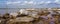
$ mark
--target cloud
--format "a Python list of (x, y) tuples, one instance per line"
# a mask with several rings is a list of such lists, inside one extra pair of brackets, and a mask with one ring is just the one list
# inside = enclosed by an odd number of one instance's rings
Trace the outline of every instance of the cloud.
[(23, 4), (33, 4), (33, 1), (24, 1)]
[(59, 2), (59, 0), (55, 0), (55, 2)]
[(40, 4), (44, 4), (46, 2), (42, 1), (41, 0)]
[(11, 4), (15, 4), (13, 5), (17, 4), (24, 5), (29, 4), (33, 4), (33, 1), (26, 1), (20, 2), (22, 1), (18, 1), (14, 2), (7, 2), (7, 5)]
[(21, 1), (16, 1), (18, 2), (12, 2), (15, 3), (21, 3)]
[[(45, 4), (52, 3), (52, 1), (42, 1), (38, 2), (34, 0), (26, 1), (27, 0), (23, 1), (17, 1), (11, 2), (11, 1), (6, 3), (9, 5), (9, 4), (16, 5), (34, 5)], [(59, 0), (54, 0), (57, 2)]]
[(20, 5), (32, 5), (33, 3), (33, 1), (25, 1)]
[(29, 4), (27, 5), (33, 5), (40, 4), (44, 4), (51, 3), (51, 1), (45, 1), (47, 2), (43, 1), (39, 2), (34, 1), (36, 2), (32, 1), (21, 1), (23, 2), (19, 1), (15, 1), (17, 2), (7, 2), (7, 4), (14, 4), (15, 5), (16, 4), (25, 5)]
[(25, 0), (18, 1), (20, 0), (16, 1), (11, 1), (7, 2), (8, 6), (14, 7), (18, 6), (16, 7), (33, 7), (31, 6), (36, 7), (37, 5), (37, 7), (41, 6), (42, 7), (46, 4), (53, 3), (57, 3), (58, 5), (59, 1), (60, 0), (50, 1), (51, 0), (46, 1), (42, 0), (43, 1), (37, 0), (27, 0), (29, 1)]
[(24, 3), (28, 3), (28, 1), (24, 1)]
[(50, 1), (42, 1), (37, 4), (47, 4), (52, 2)]
[(47, 4), (52, 2), (50, 1), (48, 1), (44, 3), (46, 3)]
[(31, 2), (28, 2), (28, 4), (33, 4), (33, 1), (29, 1)]
[(11, 4), (11, 2), (7, 2), (6, 4)]
[(36, 3), (38, 2), (35, 3), (39, 5), (40, 4), (44, 4), (45, 2), (46, 1), (42, 1), (40, 2)]
[(19, 5), (26, 5), (28, 2), (29, 1), (24, 1)]
[(38, 3), (34, 2), (33, 5), (36, 5)]
[(58, 4), (60, 4), (60, 0), (55, 0), (54, 2)]
[(7, 4), (17, 4), (22, 2), (20, 1), (16, 1), (18, 2), (7, 2)]

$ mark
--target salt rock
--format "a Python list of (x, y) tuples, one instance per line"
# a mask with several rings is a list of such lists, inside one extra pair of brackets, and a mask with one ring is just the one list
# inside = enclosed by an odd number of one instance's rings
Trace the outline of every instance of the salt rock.
[(10, 13), (10, 15), (15, 16), (19, 15), (17, 14), (19, 13)]
[(29, 22), (35, 20), (31, 17), (18, 17), (20, 18), (16, 18), (16, 21), (20, 22), (18, 21), (23, 22)]
[(26, 14), (27, 16), (28, 13), (29, 12), (24, 9), (22, 9), (18, 12), (20, 12), (20, 14)]

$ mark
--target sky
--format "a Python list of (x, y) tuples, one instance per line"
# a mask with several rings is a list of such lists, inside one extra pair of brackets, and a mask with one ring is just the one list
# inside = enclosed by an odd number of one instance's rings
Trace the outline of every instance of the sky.
[(52, 7), (60, 7), (60, 0), (0, 0), (0, 8), (39, 8)]

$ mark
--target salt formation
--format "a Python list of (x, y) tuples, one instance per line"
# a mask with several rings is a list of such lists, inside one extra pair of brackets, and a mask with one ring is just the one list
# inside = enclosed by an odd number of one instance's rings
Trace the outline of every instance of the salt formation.
[(37, 15), (38, 11), (37, 13), (36, 9), (26, 9), (26, 11), (28, 11), (29, 16), (30, 16), (34, 18), (38, 18), (40, 16)]
[(33, 18), (29, 17), (18, 17), (20, 18), (16, 18), (16, 21), (24, 22), (28, 22), (33, 21)]
[(35, 9), (22, 9), (18, 12), (20, 12), (20, 14), (25, 14), (31, 16), (36, 16), (37, 15), (37, 11), (36, 13)]
[(19, 14), (17, 13), (10, 13), (10, 15), (17, 16)]
[(59, 8), (57, 12), (60, 13), (60, 9)]
[(1, 24), (1, 19), (0, 22)]
[(24, 9), (22, 9), (18, 12), (20, 12), (20, 14), (26, 14), (27, 16), (28, 13), (29, 12)]

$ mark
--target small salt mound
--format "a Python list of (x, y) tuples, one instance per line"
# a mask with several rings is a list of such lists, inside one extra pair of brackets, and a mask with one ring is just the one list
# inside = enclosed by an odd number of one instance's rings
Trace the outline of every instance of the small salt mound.
[(1, 19), (0, 22), (1, 24)]
[(31, 17), (18, 17), (20, 18), (16, 18), (16, 21), (20, 22), (18, 21), (23, 22), (29, 22), (35, 20)]
[(10, 15), (17, 16), (19, 14), (15, 13), (10, 13)]
[(20, 12), (20, 14), (26, 14), (27, 16), (28, 13), (29, 12), (24, 9), (22, 9), (18, 12)]

